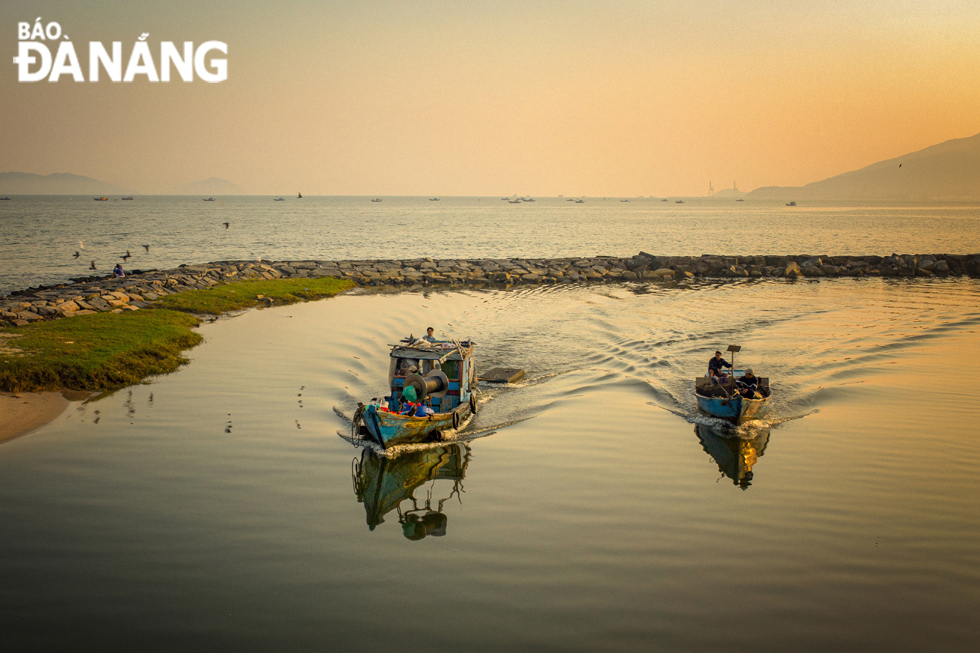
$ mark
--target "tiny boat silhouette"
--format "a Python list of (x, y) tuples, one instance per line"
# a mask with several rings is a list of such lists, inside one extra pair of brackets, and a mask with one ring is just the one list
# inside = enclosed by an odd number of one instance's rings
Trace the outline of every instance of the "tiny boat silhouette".
[(108, 201), (108, 197), (94, 197), (93, 200), (98, 201)]
[(436, 197), (432, 197), (434, 198), (429, 198), (429, 201), (440, 201), (440, 198)]
[(207, 201), (211, 202), (215, 201), (215, 198), (213, 197), (208, 197), (210, 198), (205, 198), (201, 201)]
[(303, 197), (301, 192), (298, 192), (297, 198), (301, 198)]
[(675, 203), (677, 204), (681, 204), (686, 203), (682, 200), (676, 200)]
[(793, 201), (786, 203), (786, 206), (789, 207), (793, 207), (797, 206), (797, 205), (796, 201)]
[(134, 199), (133, 196), (125, 196), (120, 199), (122, 200), (132, 200)]
[(370, 201), (372, 202), (382, 202), (382, 198), (375, 198)]
[(281, 197), (277, 197), (273, 198), (275, 202), (276, 201), (285, 201), (283, 197), (279, 196)]

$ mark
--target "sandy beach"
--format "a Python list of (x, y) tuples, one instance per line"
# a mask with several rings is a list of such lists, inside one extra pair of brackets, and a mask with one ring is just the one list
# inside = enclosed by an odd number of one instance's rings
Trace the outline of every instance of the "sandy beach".
[(59, 392), (31, 393), (27, 392), (15, 393), (0, 392), (0, 414), (3, 418), (0, 422), (0, 443), (26, 434), (52, 421), (62, 414), (70, 404), (69, 400)]

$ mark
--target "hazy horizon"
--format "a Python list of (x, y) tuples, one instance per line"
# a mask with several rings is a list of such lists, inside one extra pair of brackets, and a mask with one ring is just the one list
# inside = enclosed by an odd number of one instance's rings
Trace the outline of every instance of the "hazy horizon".
[[(211, 2), (171, 2), (137, 7), (125, 2), (6, 2), (1, 26), (7, 63), (0, 79), (0, 104), (5, 128), (0, 135), (0, 170), (42, 174), (70, 172), (153, 195), (214, 176), (229, 180), (251, 194), (488, 196), (513, 193), (546, 196), (702, 196), (709, 189), (799, 186), (980, 131), (980, 89), (966, 83), (980, 55), (980, 5), (904, 1), (806, 6), (784, 1), (729, 3), (700, 0), (691, 2), (412, 3)], [(87, 75), (88, 41), (123, 42), (124, 60), (142, 32), (156, 58), (160, 41), (227, 42), (228, 81), (151, 83), (141, 76), (133, 82), (17, 82), (17, 22), (35, 22), (58, 21), (77, 49)]]

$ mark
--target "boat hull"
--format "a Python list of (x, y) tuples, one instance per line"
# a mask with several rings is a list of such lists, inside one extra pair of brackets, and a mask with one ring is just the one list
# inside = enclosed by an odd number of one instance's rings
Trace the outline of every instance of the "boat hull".
[(730, 398), (724, 397), (706, 397), (696, 393), (699, 409), (712, 416), (738, 424), (762, 417), (767, 411), (770, 397), (758, 399), (747, 399), (739, 395)]
[(470, 414), (469, 404), (462, 404), (452, 412), (435, 414), (423, 418), (395, 414), (378, 410), (372, 405), (365, 410), (360, 419), (365, 435), (385, 448), (389, 448), (398, 445), (424, 442), (438, 439), (441, 433), (458, 428)]

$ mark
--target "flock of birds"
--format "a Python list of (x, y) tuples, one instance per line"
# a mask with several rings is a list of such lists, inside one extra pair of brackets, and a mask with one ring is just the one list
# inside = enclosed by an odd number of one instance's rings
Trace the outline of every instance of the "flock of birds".
[[(84, 242), (80, 240), (79, 243), (79, 249), (74, 252), (73, 258), (77, 260), (82, 256), (80, 250), (85, 250)], [(129, 258), (133, 256), (128, 249), (125, 254), (120, 257), (122, 261), (128, 263)], [(89, 270), (98, 270), (98, 268), (95, 260), (91, 260)], [(150, 250), (150, 244), (144, 244), (142, 246), (147, 254)], [(226, 230), (230, 228), (230, 222), (223, 222), (222, 224)]]

